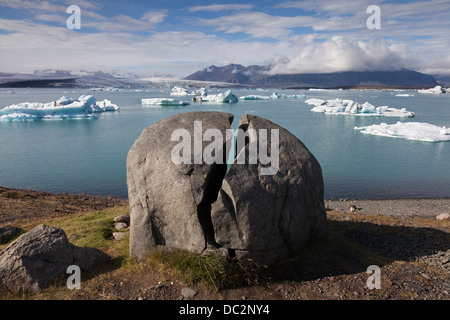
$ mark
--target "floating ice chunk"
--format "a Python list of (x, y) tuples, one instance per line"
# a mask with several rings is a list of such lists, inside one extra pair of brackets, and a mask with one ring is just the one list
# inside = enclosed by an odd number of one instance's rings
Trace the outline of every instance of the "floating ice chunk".
[(119, 110), (119, 107), (115, 104), (114, 104), (109, 100), (105, 99), (102, 101), (97, 101), (95, 105), (91, 105), (92, 111), (93, 112), (95, 113), (100, 112), (111, 111), (115, 111)]
[(445, 127), (441, 127), (427, 123), (417, 122), (398, 122), (395, 124), (389, 124), (383, 123), (376, 125), (361, 127), (355, 127), (354, 130), (360, 130), (362, 133), (374, 135), (412, 140), (429, 142), (450, 141), (450, 130)]
[(272, 98), (268, 96), (256, 95), (245, 95), (247, 96), (242, 96), (238, 98), (241, 100), (269, 100)]
[(180, 87), (176, 86), (172, 88), (170, 95), (175, 96), (185, 96), (189, 95), (189, 93), (187, 89)]
[(35, 120), (38, 118), (34, 115), (30, 115), (32, 114), (17, 112), (19, 113), (13, 113), (7, 114), (0, 116), (0, 121), (30, 121)]
[(201, 88), (193, 92), (194, 95), (207, 96), (208, 92), (207, 94), (207, 89), (205, 88)]
[(150, 105), (169, 106), (182, 106), (189, 105), (189, 103), (181, 100), (168, 98), (149, 98), (147, 99), (141, 99), (141, 103), (145, 105)]
[(312, 98), (305, 100), (304, 102), (307, 104), (318, 106), (322, 105), (327, 103), (327, 101), (322, 99)]
[(118, 106), (105, 99), (99, 103), (92, 95), (82, 95), (76, 100), (63, 96), (59, 99), (55, 101), (47, 103), (31, 102), (32, 103), (27, 102), (11, 105), (0, 110), (0, 120), (7, 121), (19, 121), (42, 120), (73, 119), (80, 119), (93, 117), (93, 114), (108, 111), (115, 111), (120, 110)]
[(213, 95), (200, 96), (196, 96), (193, 100), (197, 102), (202, 102), (221, 103), (233, 103), (238, 102), (238, 98), (233, 94), (231, 90), (227, 90), (226, 92)]
[(414, 113), (406, 110), (405, 108), (400, 109), (392, 108), (386, 106), (376, 107), (366, 101), (363, 105), (351, 100), (335, 99), (328, 100), (316, 99), (308, 99), (304, 101), (306, 104), (315, 105), (310, 111), (316, 112), (320, 112), (330, 114), (357, 115), (355, 116), (374, 116), (397, 117), (414, 117)]
[(304, 94), (295, 94), (291, 95), (280, 93), (282, 94), (280, 94), (273, 92), (271, 96), (272, 99), (289, 98), (306, 98), (306, 95)]
[(415, 95), (407, 94), (397, 94), (394, 96), (399, 97), (411, 97)]
[(426, 89), (422, 89), (416, 90), (420, 93), (426, 93), (437, 94), (441, 94), (446, 92), (446, 90), (440, 86), (435, 86), (434, 88)]

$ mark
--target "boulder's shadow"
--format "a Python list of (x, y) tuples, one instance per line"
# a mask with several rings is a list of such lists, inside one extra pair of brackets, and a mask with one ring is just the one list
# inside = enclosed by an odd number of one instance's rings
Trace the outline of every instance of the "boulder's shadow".
[(450, 234), (433, 228), (423, 228), (404, 226), (395, 226), (381, 225), (367, 222), (343, 221), (327, 220), (327, 230), (321, 239), (313, 241), (294, 255), (271, 266), (270, 271), (272, 279), (301, 281), (312, 280), (325, 277), (366, 272), (370, 265), (384, 266), (395, 261), (414, 261), (420, 258), (435, 254), (440, 251), (446, 251), (450, 249)]

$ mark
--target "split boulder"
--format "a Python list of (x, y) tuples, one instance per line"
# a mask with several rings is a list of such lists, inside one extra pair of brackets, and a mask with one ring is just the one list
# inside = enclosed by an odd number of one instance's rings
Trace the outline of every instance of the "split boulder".
[[(242, 259), (250, 259), (259, 264), (269, 264), (292, 253), (306, 244), (308, 240), (320, 236), (325, 229), (326, 215), (323, 196), (324, 188), (321, 168), (316, 158), (298, 138), (282, 127), (264, 118), (244, 114), (239, 123), (240, 132), (237, 137), (237, 156), (233, 164), (227, 169), (226, 161), (210, 164), (195, 161), (199, 145), (195, 146), (195, 136), (210, 129), (218, 129), (226, 139), (214, 146), (224, 146), (218, 152), (227, 158), (226, 147), (231, 138), (226, 132), (230, 127), (234, 115), (217, 112), (189, 112), (167, 118), (145, 129), (129, 151), (127, 159), (127, 180), (131, 215), (130, 236), (130, 256), (143, 260), (153, 251), (159, 249), (180, 249), (198, 253), (224, 253)], [(192, 138), (190, 163), (175, 164), (172, 157), (179, 140), (173, 138), (172, 133), (181, 127)], [(201, 151), (210, 144), (211, 140), (200, 141)], [(242, 152), (246, 158), (244, 163), (238, 160)], [(249, 161), (251, 151), (257, 162)], [(203, 127), (198, 127), (199, 120)]]

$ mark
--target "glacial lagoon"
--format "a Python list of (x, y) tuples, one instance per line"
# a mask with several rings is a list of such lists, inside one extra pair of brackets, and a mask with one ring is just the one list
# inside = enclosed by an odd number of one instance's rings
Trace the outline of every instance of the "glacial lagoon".
[[(446, 135), (450, 126), (450, 94), (426, 94), (411, 90), (253, 90), (231, 89), (236, 97), (252, 96), (271, 97), (275, 91), (281, 98), (241, 99), (236, 103), (198, 103), (190, 101), (193, 96), (170, 97), (171, 87), (166, 89), (94, 91), (87, 89), (0, 89), (0, 109), (10, 105), (26, 102), (36, 102), (45, 103), (57, 100), (64, 96), (75, 99), (84, 95), (93, 95), (98, 102), (106, 99), (119, 107), (118, 111), (97, 113), (92, 117), (69, 119), (25, 121), (0, 121), (0, 185), (12, 188), (30, 188), (43, 191), (94, 194), (127, 198), (126, 175), (126, 158), (128, 151), (141, 132), (148, 126), (162, 119), (178, 113), (193, 111), (220, 111), (232, 113), (236, 116), (232, 127), (236, 129), (241, 115), (247, 113), (264, 117), (286, 128), (298, 137), (316, 157), (321, 165), (324, 177), (326, 198), (446, 198), (450, 197), (450, 141), (427, 142), (367, 134), (355, 129), (374, 125), (419, 122), (441, 127), (440, 133)], [(375, 107), (386, 106), (414, 113), (414, 117), (384, 117), (380, 116), (360, 117), (352, 115), (332, 114), (311, 111), (313, 106), (305, 103), (305, 99), (346, 99), (362, 104), (368, 102)], [(141, 99), (174, 98), (187, 101), (190, 105), (178, 106), (151, 106), (142, 104)], [(226, 90), (208, 89), (208, 93), (217, 94)]]

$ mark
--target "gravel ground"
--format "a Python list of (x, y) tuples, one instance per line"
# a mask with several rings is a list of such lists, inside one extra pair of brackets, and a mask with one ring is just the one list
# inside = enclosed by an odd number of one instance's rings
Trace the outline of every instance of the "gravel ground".
[(443, 213), (450, 213), (450, 198), (448, 199), (384, 199), (380, 200), (348, 199), (336, 199), (338, 200), (329, 199), (325, 200), (326, 207), (331, 210), (348, 212), (350, 206), (355, 206), (358, 212), (362, 214), (370, 214), (374, 215), (379, 214), (391, 216), (406, 217), (435, 217)]
[[(305, 251), (303, 259), (288, 261), (278, 269), (281, 273), (277, 276), (260, 283), (216, 292), (199, 284), (186, 284), (180, 277), (168, 272), (154, 270), (144, 264), (132, 264), (127, 268), (115, 269), (114, 265), (108, 265), (84, 281), (82, 289), (69, 292), (64, 285), (53, 287), (39, 295), (26, 298), (60, 300), (78, 299), (165, 300), (278, 300), (365, 300), (369, 299), (382, 300), (392, 299), (397, 300), (450, 300), (450, 220), (436, 220), (435, 216), (450, 212), (450, 199), (390, 199), (380, 200), (339, 199), (325, 201), (328, 218), (328, 236), (316, 246), (313, 254), (308, 255), (311, 249)], [(38, 223), (45, 223), (59, 217), (68, 217), (85, 212), (101, 210), (118, 205), (127, 205), (126, 200), (85, 195), (55, 194), (29, 190), (16, 190), (0, 187), (0, 227), (7, 225), (30, 228)], [(369, 289), (366, 284), (369, 276), (366, 270), (369, 265), (378, 265), (381, 269), (381, 289)], [(197, 293), (191, 297), (183, 296), (183, 289), (191, 285)], [(5, 296), (9, 299), (24, 299), (19, 296)], [(356, 210), (350, 211), (352, 205)]]

